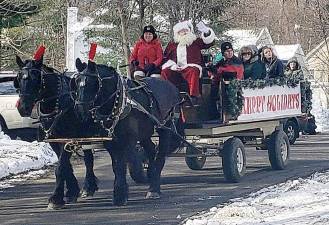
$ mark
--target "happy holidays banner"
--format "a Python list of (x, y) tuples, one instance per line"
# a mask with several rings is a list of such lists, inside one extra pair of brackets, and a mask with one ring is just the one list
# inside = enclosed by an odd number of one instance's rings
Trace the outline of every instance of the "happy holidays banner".
[(300, 86), (299, 83), (296, 87), (280, 86), (276, 86), (266, 87), (262, 89), (243, 89), (244, 103), (241, 114), (238, 118), (238, 121), (245, 121), (259, 119), (263, 119), (279, 117), (285, 116), (289, 117), (290, 116), (301, 114), (301, 99)]

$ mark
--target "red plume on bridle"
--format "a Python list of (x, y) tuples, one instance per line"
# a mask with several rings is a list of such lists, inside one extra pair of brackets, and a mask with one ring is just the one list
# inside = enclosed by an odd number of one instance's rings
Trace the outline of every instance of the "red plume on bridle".
[(37, 61), (41, 59), (44, 54), (46, 48), (44, 47), (46, 46), (40, 45), (34, 55), (33, 59)]
[(94, 59), (96, 52), (97, 44), (95, 43), (91, 43), (89, 54), (89, 59), (90, 61), (94, 61)]

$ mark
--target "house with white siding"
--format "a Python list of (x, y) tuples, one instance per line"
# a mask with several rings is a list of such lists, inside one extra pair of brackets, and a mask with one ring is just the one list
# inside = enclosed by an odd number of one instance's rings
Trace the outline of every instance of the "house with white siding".
[(321, 105), (325, 108), (329, 108), (329, 37), (324, 40), (318, 45), (309, 52), (306, 56), (306, 58), (310, 74), (314, 81), (313, 97), (319, 98)]

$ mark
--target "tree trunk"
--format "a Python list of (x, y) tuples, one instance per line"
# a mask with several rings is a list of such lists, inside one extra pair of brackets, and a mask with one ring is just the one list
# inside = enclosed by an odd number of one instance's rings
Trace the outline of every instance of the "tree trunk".
[(144, 20), (145, 16), (145, 9), (144, 0), (138, 0), (139, 9), (140, 17), (140, 22), (139, 26), (140, 30), (142, 30), (144, 26), (145, 22)]

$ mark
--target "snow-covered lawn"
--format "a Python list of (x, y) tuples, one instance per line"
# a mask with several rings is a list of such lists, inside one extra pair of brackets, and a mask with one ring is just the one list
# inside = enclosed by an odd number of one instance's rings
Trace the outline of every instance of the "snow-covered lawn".
[[(45, 166), (54, 164), (58, 160), (56, 155), (48, 144), (40, 142), (35, 142), (31, 143), (23, 141), (16, 140), (12, 140), (6, 135), (0, 131), (0, 180), (6, 177), (13, 175), (18, 174), (32, 170), (40, 169)], [(31, 175), (35, 176), (36, 173), (41, 173), (34, 171)], [(20, 178), (27, 176), (25, 174), (24, 176), (20, 176)]]
[[(196, 216), (190, 218), (184, 221), (184, 225), (259, 225), (308, 225), (312, 224), (317, 225), (329, 225), (329, 171), (321, 173), (316, 173), (306, 179), (289, 180), (285, 183), (280, 184), (263, 189), (244, 198), (234, 199), (228, 203), (211, 208), (208, 212), (203, 212)], [(317, 132), (329, 132), (329, 110), (322, 107), (318, 97), (312, 98), (312, 114), (316, 117)]]
[(324, 107), (323, 106), (321, 102), (320, 96), (313, 95), (312, 102), (312, 108), (311, 112), (315, 117), (317, 127), (316, 131), (319, 132), (329, 132), (329, 109), (328, 109)]
[(316, 173), (305, 179), (290, 180), (284, 183), (265, 188), (244, 198), (239, 198), (231, 200), (231, 202), (211, 208), (208, 212), (204, 212), (183, 222), (186, 225), (259, 225), (307, 225), (313, 224), (320, 225), (329, 225), (329, 171), (321, 173)]

